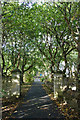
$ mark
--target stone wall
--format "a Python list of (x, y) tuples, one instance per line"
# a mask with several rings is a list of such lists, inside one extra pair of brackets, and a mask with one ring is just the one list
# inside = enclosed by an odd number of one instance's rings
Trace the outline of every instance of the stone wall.
[(20, 78), (18, 74), (14, 73), (12, 76), (13, 77), (3, 77), (2, 80), (2, 97), (4, 97), (8, 98), (12, 96), (14, 96), (19, 97), (20, 95)]

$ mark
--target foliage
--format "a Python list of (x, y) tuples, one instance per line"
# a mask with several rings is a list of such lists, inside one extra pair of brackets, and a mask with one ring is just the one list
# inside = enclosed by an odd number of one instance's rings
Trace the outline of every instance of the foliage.
[(29, 82), (33, 81), (33, 75), (29, 73), (24, 74), (26, 75), (25, 78), (25, 82)]
[(21, 3), (23, 4), (15, 3), (10, 3), (4, 2), (2, 8), (2, 24), (3, 28), (2, 41), (2, 74), (6, 74), (6, 75), (10, 74), (11, 71), (16, 68), (20, 69), (21, 73), (22, 73), (22, 77), (25, 72), (29, 70), (31, 73), (32, 71), (35, 73), (38, 71), (46, 71), (46, 70), (51, 72), (51, 76), (53, 79), (53, 75), (54, 71), (58, 71), (59, 70), (59, 66), (62, 61), (66, 62), (65, 63), (64, 74), (69, 66), (71, 67), (74, 63), (76, 67), (77, 56), (74, 57), (74, 53), (78, 52), (77, 46), (78, 46), (77, 40), (79, 35), (78, 36), (79, 21), (78, 17), (79, 11), (79, 4), (75, 2), (76, 3), (55, 3), (49, 4), (51, 3), (37, 4), (38, 3), (31, 4), (31, 8), (29, 3)]

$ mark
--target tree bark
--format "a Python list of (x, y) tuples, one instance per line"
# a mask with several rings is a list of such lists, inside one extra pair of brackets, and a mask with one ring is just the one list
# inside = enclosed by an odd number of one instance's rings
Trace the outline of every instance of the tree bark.
[(53, 61), (50, 68), (51, 70), (51, 80), (54, 87), (54, 64)]
[(2, 70), (2, 77), (3, 75), (3, 71), (5, 66), (5, 62), (3, 54), (2, 55), (2, 59), (3, 63)]
[(57, 71), (59, 71), (60, 59), (57, 64)]
[(22, 85), (23, 82), (24, 84), (23, 79), (24, 69), (25, 65), (23, 63), (21, 73), (20, 79)]
[(62, 76), (66, 77), (66, 73), (67, 65), (67, 59), (66, 54), (64, 54), (64, 58), (65, 64), (64, 75)]
[(24, 83), (23, 80), (23, 72), (21, 72), (20, 78), (21, 84)]
[(77, 99), (78, 106), (79, 118), (80, 116), (80, 42), (78, 42), (78, 62), (77, 75), (77, 90), (78, 94)]

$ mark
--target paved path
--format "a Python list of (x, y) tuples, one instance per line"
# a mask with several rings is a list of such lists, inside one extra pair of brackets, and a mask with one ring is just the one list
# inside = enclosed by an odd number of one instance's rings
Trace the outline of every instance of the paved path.
[(39, 82), (34, 82), (32, 86), (24, 98), (21, 104), (19, 105), (11, 116), (11, 118), (41, 118), (41, 119), (42, 120), (42, 118), (55, 118), (59, 119), (58, 118), (61, 120), (64, 119), (64, 116), (61, 115), (58, 108), (57, 107), (56, 103), (53, 101), (51, 101), (49, 95), (48, 97), (48, 93), (47, 95), (44, 89), (43, 90), (41, 83), (42, 85), (42, 83), (38, 81)]

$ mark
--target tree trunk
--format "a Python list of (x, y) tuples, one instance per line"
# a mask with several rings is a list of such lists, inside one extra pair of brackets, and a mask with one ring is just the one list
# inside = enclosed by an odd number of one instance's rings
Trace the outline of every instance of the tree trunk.
[(23, 82), (24, 84), (23, 79), (24, 69), (25, 65), (23, 63), (22, 68), (20, 79), (22, 85)]
[(24, 83), (23, 80), (23, 72), (21, 72), (20, 78), (21, 84)]
[(64, 71), (64, 75), (62, 76), (66, 77), (66, 73), (67, 65), (67, 60), (66, 55), (64, 55), (65, 67)]
[(57, 64), (57, 71), (59, 71), (60, 60)]
[(50, 68), (51, 70), (51, 80), (54, 87), (54, 64), (53, 62)]
[(3, 54), (2, 55), (2, 59), (3, 63), (2, 70), (2, 77), (3, 75), (3, 71), (5, 66), (5, 62)]
[(77, 100), (78, 106), (79, 118), (80, 116), (80, 42), (78, 42), (78, 62), (77, 75), (77, 89), (78, 95)]

